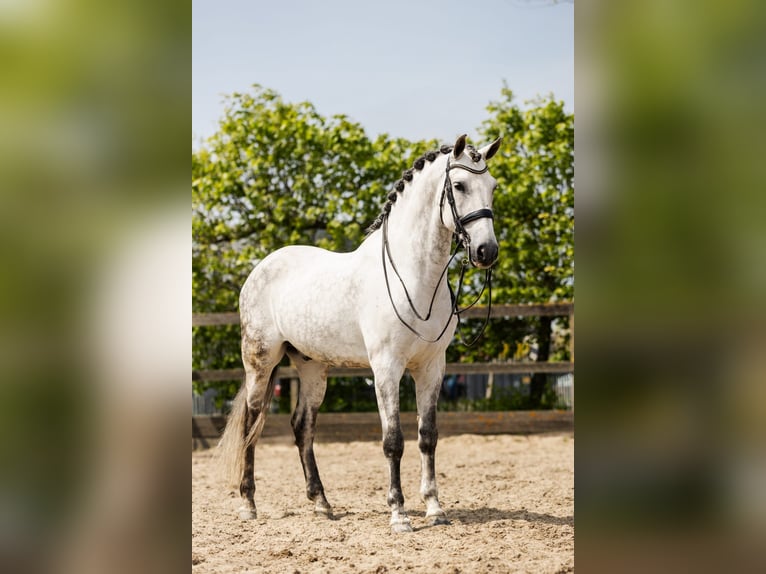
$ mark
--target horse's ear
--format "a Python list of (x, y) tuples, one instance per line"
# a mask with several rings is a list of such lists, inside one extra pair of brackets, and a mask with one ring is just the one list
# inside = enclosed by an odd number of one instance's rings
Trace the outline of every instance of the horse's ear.
[(453, 155), (455, 159), (459, 159), (463, 153), (465, 148), (467, 134), (462, 134), (464, 135), (459, 136), (456, 141), (453, 150)]
[(486, 161), (493, 157), (499, 149), (503, 139), (501, 135), (494, 141), (483, 148), (479, 150), (485, 161)]

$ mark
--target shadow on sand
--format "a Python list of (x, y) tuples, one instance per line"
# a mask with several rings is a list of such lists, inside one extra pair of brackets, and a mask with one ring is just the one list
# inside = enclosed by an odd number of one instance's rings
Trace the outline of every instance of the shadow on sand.
[(458, 522), (466, 524), (476, 524), (485, 523), (503, 520), (521, 520), (555, 525), (559, 526), (564, 525), (574, 526), (574, 516), (568, 516), (563, 517), (533, 512), (526, 510), (508, 510), (483, 507), (485, 508), (465, 509), (454, 508), (448, 512), (448, 516), (452, 522)]
[[(451, 509), (447, 513), (450, 524), (482, 524), (505, 520), (521, 520), (559, 526), (569, 525), (574, 526), (574, 516), (567, 516), (563, 517), (523, 510), (509, 510), (484, 507), (471, 509)], [(330, 521), (342, 521), (360, 517), (360, 513), (339, 509), (330, 517)], [(420, 510), (411, 510), (407, 512), (415, 524), (425, 519), (425, 512)], [(444, 526), (444, 525), (413, 525), (413, 530), (417, 531)], [(374, 513), (376, 517), (388, 517), (389, 511), (380, 511)], [(327, 517), (316, 516), (317, 520), (327, 520)], [(295, 516), (295, 513), (288, 513), (287, 516)]]

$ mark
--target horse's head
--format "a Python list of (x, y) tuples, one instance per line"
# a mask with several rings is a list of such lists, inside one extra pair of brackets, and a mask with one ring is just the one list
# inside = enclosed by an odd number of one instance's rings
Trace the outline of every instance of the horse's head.
[(440, 200), (441, 218), (447, 228), (454, 232), (466, 246), (471, 264), (478, 268), (485, 269), (491, 267), (498, 257), (498, 245), (493, 226), (493, 215), (492, 211), (493, 195), (497, 182), (488, 172), (487, 161), (492, 158), (499, 149), (502, 137), (478, 150), (466, 145), (466, 135), (458, 137), (454, 146), (447, 158), (444, 185)]

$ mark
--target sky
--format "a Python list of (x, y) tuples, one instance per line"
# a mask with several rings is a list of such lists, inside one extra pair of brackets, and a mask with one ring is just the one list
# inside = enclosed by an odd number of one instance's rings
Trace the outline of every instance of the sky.
[(366, 1), (360, 0), (193, 0), (193, 100), (192, 131), (193, 145), (213, 134), (223, 113), (225, 94), (248, 91), (254, 83), (275, 90), (288, 102), (310, 101), (323, 116), (343, 114), (362, 125), (370, 137), (383, 133), (412, 140), (435, 138), (446, 143), (465, 132), (471, 139), (487, 116), (486, 105), (499, 99), (504, 80), (520, 104), (538, 96), (554, 95), (571, 113), (574, 109), (574, 7), (573, 2), (546, 0), (484, 0), (480, 2), (405, 0)]

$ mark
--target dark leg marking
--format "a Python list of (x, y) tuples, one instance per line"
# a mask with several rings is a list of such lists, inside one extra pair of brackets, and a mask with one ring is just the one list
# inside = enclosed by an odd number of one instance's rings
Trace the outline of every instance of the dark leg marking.
[(387, 501), (390, 506), (397, 505), (402, 508), (405, 503), (401, 487), (400, 464), (404, 449), (404, 438), (400, 426), (397, 424), (390, 426), (383, 441), (383, 448), (384, 454), (389, 461), (390, 471), (390, 487)]
[[(423, 470), (428, 478), (435, 478), (435, 452), (438, 441), (438, 430), (436, 426), (436, 408), (434, 404), (421, 418), (419, 429), (419, 449), (424, 457), (423, 462), (424, 466)], [(424, 499), (438, 495), (434, 479), (426, 490), (420, 493)]]
[(432, 406), (421, 418), (421, 424), (419, 430), (419, 447), (422, 453), (434, 454), (438, 440), (438, 430), (436, 426), (436, 406)]
[(295, 443), (298, 448), (306, 482), (306, 491), (308, 499), (316, 504), (314, 511), (332, 517), (331, 508), (326, 499), (323, 486), (319, 474), (313, 448), (316, 420), (318, 408), (306, 408), (299, 404), (294, 413), (291, 421), (295, 438)]
[(421, 416), (419, 426), (419, 449), (421, 453), (422, 475), (420, 494), (427, 506), (427, 515), (433, 525), (449, 523), (439, 505), (438, 500), (438, 490), (436, 482), (435, 463), (435, 452), (438, 441), (438, 432), (436, 424), (436, 405), (432, 404)]
[[(249, 445), (245, 451), (245, 460), (242, 478), (239, 489), (241, 497), (244, 499), (246, 506), (242, 509), (241, 518), (255, 518), (256, 507), (255, 506), (254, 497), (256, 488), (254, 474), (254, 445)], [(243, 440), (247, 440), (250, 431), (258, 416), (258, 412), (248, 406), (246, 411)]]

